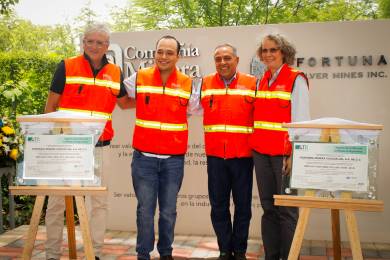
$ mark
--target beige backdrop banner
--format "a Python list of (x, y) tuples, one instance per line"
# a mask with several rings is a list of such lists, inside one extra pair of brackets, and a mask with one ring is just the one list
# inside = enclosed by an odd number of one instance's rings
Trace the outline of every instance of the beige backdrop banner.
[[(126, 76), (130, 75), (140, 67), (151, 66), (153, 62), (153, 52), (157, 38), (167, 34), (177, 37), (183, 46), (182, 56), (177, 66), (196, 79), (214, 71), (213, 53), (215, 46), (227, 42), (237, 47), (240, 59), (239, 70), (244, 72), (261, 73), (264, 68), (254, 60), (256, 49), (263, 35), (270, 33), (280, 33), (288, 37), (297, 48), (297, 67), (307, 73), (310, 83), (311, 115), (313, 119), (323, 117), (337, 117), (356, 121), (383, 124), (385, 129), (381, 136), (378, 183), (378, 198), (385, 201), (385, 211), (381, 213), (357, 213), (361, 241), (390, 242), (390, 194), (388, 186), (390, 182), (390, 160), (386, 160), (386, 155), (390, 154), (390, 133), (387, 129), (390, 124), (390, 47), (390, 20), (373, 21), (314, 23), (255, 26), (226, 27), (157, 31), (114, 33), (111, 40), (110, 53), (117, 64), (122, 66)], [(110, 172), (109, 198), (110, 206), (108, 228), (116, 230), (136, 230), (136, 201), (132, 185), (130, 168), (132, 153), (131, 145), (134, 123), (134, 111), (122, 111), (117, 108), (114, 113), (113, 118), (115, 137), (105, 156), (105, 170)], [(189, 119), (190, 133), (184, 180), (178, 201), (177, 234), (214, 234), (211, 224), (207, 187), (207, 178), (202, 125), (202, 118), (194, 116)], [(311, 216), (306, 235), (307, 239), (331, 239), (330, 215), (327, 210), (315, 210)], [(253, 214), (250, 230), (251, 237), (261, 237), (260, 223), (262, 212), (255, 183), (254, 183), (252, 208)], [(342, 221), (342, 239), (347, 240), (344, 221)]]

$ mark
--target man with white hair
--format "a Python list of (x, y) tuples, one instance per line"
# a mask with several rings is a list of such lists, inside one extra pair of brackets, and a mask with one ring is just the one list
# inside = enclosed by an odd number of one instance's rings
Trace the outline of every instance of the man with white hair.
[[(108, 61), (105, 54), (109, 46), (110, 31), (105, 24), (95, 23), (88, 26), (84, 32), (83, 41), (83, 46), (84, 54), (64, 60), (59, 63), (53, 78), (45, 109), (45, 113), (53, 112), (57, 110), (70, 110), (91, 115), (95, 114), (107, 118), (107, 122), (103, 132), (96, 146), (98, 150), (109, 145), (114, 133), (112, 127), (111, 114), (117, 104), (122, 108), (129, 108), (131, 105), (125, 89), (122, 83), (123, 79), (120, 68)], [(63, 196), (50, 196), (48, 202), (45, 221), (47, 230), (46, 253), (46, 259), (60, 259), (61, 253), (62, 236), (64, 224), (64, 217), (65, 201)], [(104, 236), (106, 227), (107, 205), (107, 196), (91, 196), (90, 199), (86, 200), (91, 229), (91, 235), (96, 259), (99, 259), (104, 240)], [(101, 176), (103, 185), (107, 182), (108, 173), (101, 172)]]

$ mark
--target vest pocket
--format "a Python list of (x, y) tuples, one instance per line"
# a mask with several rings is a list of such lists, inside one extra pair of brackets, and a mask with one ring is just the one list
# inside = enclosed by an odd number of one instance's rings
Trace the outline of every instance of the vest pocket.
[(112, 95), (116, 97), (118, 96), (120, 91), (116, 89), (109, 87), (111, 88), (107, 88), (110, 90), (111, 94)]
[(88, 94), (89, 90), (87, 86), (81, 84), (79, 85), (70, 85), (65, 87), (63, 94), (64, 98), (65, 98), (71, 102), (73, 106), (78, 107), (76, 106), (81, 106), (88, 103), (88, 98), (89, 98)]
[(155, 100), (158, 98), (154, 95), (149, 93), (141, 93), (136, 96), (136, 106), (138, 110), (143, 111), (142, 113), (150, 114), (154, 114), (157, 113), (158, 100)]
[(214, 111), (215, 110), (217, 106), (216, 105), (216, 99), (213, 94), (209, 96), (205, 96), (207, 97), (202, 98), (201, 103), (204, 110)]
[(179, 97), (179, 102), (180, 106), (187, 106), (189, 102), (189, 99)]
[(255, 101), (256, 100), (255, 97), (248, 96), (244, 96), (244, 99), (246, 103), (253, 104)]
[(287, 108), (291, 105), (291, 101), (289, 100), (278, 99), (278, 106), (282, 108)]
[(182, 106), (180, 102), (181, 102), (181, 98), (179, 97), (165, 97), (167, 98), (166, 101), (167, 101), (166, 103), (169, 107), (170, 111), (175, 112), (177, 112)]

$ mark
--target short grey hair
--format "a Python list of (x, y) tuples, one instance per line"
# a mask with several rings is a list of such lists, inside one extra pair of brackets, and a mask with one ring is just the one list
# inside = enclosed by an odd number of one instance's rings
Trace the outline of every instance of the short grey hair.
[(92, 33), (93, 33), (97, 32), (106, 34), (108, 38), (108, 42), (110, 39), (110, 30), (106, 24), (104, 23), (99, 23), (95, 22), (97, 23), (92, 23), (86, 26), (85, 30), (84, 31), (83, 38), (84, 38), (88, 35)]
[(276, 45), (280, 48), (281, 52), (283, 55), (283, 63), (285, 63), (289, 65), (293, 65), (295, 61), (295, 58), (296, 50), (292, 43), (291, 43), (283, 36), (279, 34), (270, 34), (265, 36), (261, 42), (259, 47), (257, 51), (257, 54), (261, 61), (262, 61), (262, 55), (261, 57), (262, 51), (262, 44), (265, 39), (271, 40), (276, 43)]
[(228, 47), (232, 49), (234, 56), (237, 56), (237, 48), (234, 46), (228, 43), (223, 43), (225, 44), (221, 44), (216, 47), (215, 46), (214, 52), (218, 49), (224, 47)]

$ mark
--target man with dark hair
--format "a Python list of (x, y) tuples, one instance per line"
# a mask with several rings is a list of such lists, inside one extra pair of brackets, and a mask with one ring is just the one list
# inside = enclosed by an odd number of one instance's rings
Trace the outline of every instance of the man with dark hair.
[[(49, 113), (58, 110), (67, 110), (90, 115), (96, 115), (107, 119), (107, 123), (97, 145), (98, 149), (103, 149), (109, 145), (114, 133), (112, 128), (111, 115), (116, 103), (122, 108), (129, 108), (131, 105), (121, 78), (122, 78), (120, 68), (108, 61), (105, 54), (108, 49), (110, 33), (109, 30), (105, 24), (96, 23), (88, 26), (84, 32), (83, 41), (83, 46), (84, 54), (64, 60), (58, 66), (52, 81), (45, 109), (45, 113)], [(46, 251), (46, 255), (47, 259), (60, 259), (63, 236), (65, 200), (63, 196), (50, 196), (48, 202), (45, 220), (47, 232)], [(103, 245), (106, 225), (107, 207), (107, 196), (92, 196), (86, 200), (91, 229), (91, 236), (96, 257), (98, 260), (101, 253), (101, 249)], [(108, 173), (102, 171), (102, 184), (107, 183)]]
[(133, 185), (138, 202), (137, 209), (137, 244), (136, 248), (138, 259), (150, 260), (150, 253), (153, 249), (155, 240), (154, 225), (154, 217), (158, 201), (159, 213), (158, 227), (159, 235), (157, 247), (161, 259), (166, 260), (172, 259), (172, 244), (174, 240), (174, 230), (176, 219), (176, 208), (177, 196), (182, 183), (184, 172), (184, 155), (187, 149), (188, 131), (187, 118), (186, 114), (191, 92), (191, 79), (177, 70), (176, 65), (179, 58), (180, 44), (173, 36), (165, 36), (157, 40), (155, 56), (155, 65), (150, 68), (141, 69), (124, 81), (129, 97), (136, 99), (136, 120), (133, 141), (134, 152), (131, 167)]
[[(253, 176), (253, 163), (251, 151), (248, 143), (248, 139), (253, 130), (253, 107), (256, 85), (256, 77), (237, 71), (239, 59), (236, 48), (229, 44), (223, 44), (216, 47), (214, 53), (214, 61), (217, 72), (203, 78), (201, 92), (201, 102), (204, 113), (204, 119), (205, 147), (207, 158), (208, 188), (211, 207), (211, 220), (217, 237), (220, 253), (219, 260), (226, 260), (234, 259), (239, 260), (246, 259), (247, 242), (251, 215), (251, 207)], [(234, 215), (232, 224), (230, 210), (230, 197), (232, 193), (234, 204)]]
[(160, 41), (164, 39), (164, 40), (168, 40), (170, 39), (176, 42), (176, 46), (177, 54), (178, 56), (180, 52), (180, 42), (174, 37), (170, 35), (166, 35), (162, 37), (156, 42), (156, 49), (157, 51), (157, 47)]

